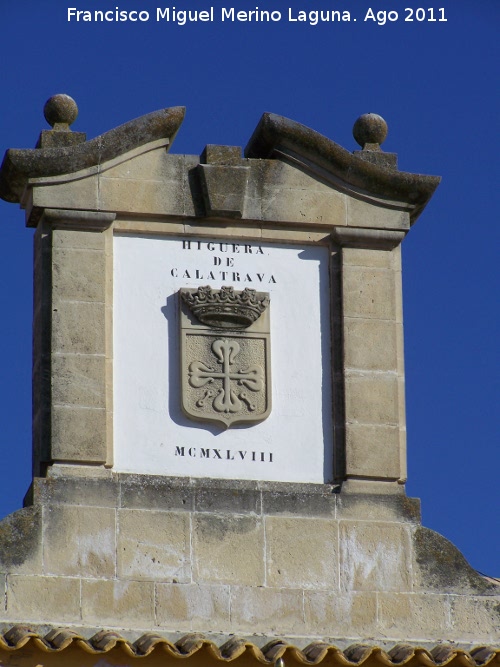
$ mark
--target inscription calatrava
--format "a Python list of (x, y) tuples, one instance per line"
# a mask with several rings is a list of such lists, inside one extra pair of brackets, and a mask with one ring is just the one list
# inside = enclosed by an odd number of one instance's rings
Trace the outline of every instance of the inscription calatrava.
[(185, 288), (180, 290), (181, 314), (181, 331), (182, 407), (185, 414), (193, 420), (215, 422), (226, 428), (236, 424), (262, 421), (269, 415), (271, 408), (269, 295), (247, 288), (239, 293), (230, 285), (214, 291), (209, 285), (197, 289)]

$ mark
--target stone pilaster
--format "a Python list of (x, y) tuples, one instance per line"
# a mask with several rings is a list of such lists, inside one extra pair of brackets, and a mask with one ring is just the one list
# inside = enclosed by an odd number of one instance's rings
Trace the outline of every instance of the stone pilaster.
[(345, 477), (348, 481), (346, 488), (353, 487), (353, 480), (359, 480), (362, 484), (356, 484), (356, 489), (373, 489), (362, 482), (397, 482), (402, 485), (406, 479), (406, 432), (405, 419), (401, 263), (400, 243), (405, 232), (344, 228), (335, 230), (334, 238), (341, 246), (342, 277), (340, 315), (335, 324), (342, 330), (343, 352), (343, 381), (345, 436)]
[(40, 474), (48, 463), (83, 463), (96, 465), (111, 464), (111, 454), (108, 450), (111, 442), (112, 422), (111, 368), (112, 348), (112, 231), (110, 226), (115, 214), (106, 213), (45, 209), (35, 235), (34, 346), (33, 396), (35, 472)]

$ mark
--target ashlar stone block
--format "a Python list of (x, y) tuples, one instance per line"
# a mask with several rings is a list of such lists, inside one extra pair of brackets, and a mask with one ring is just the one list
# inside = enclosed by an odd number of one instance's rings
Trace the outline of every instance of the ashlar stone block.
[(304, 224), (313, 224), (329, 226), (338, 226), (345, 225), (345, 200), (337, 193), (326, 187), (324, 191), (317, 190), (309, 191), (304, 189), (280, 188), (272, 186), (265, 186), (262, 213), (262, 220), (281, 222), (294, 222)]
[(378, 206), (372, 202), (368, 202), (352, 197), (347, 197), (347, 223), (349, 226), (369, 228), (405, 230), (410, 228), (410, 220), (408, 212), (396, 209), (392, 209), (382, 206)]
[(351, 267), (373, 268), (397, 270), (400, 266), (400, 248), (399, 246), (391, 250), (374, 249), (364, 248), (352, 248), (346, 247), (342, 248), (342, 260), (344, 267)]
[(266, 535), (267, 586), (289, 588), (338, 589), (338, 525), (336, 521), (324, 519), (277, 517), (267, 517), (265, 521)]
[(129, 213), (140, 215), (155, 214), (183, 215), (185, 211), (185, 203), (184, 190), (182, 182), (169, 181), (171, 182), (110, 178), (105, 176), (100, 178), (99, 205), (102, 210)]
[(396, 314), (395, 271), (385, 269), (368, 268), (344, 265), (343, 278), (343, 313), (345, 317), (370, 318), (396, 320)]
[(262, 520), (256, 517), (244, 516), (214, 515), (216, 514), (196, 514), (193, 521), (193, 530), (194, 578), (197, 582), (210, 583), (244, 584), (258, 586), (263, 586), (265, 581), (264, 560), (264, 529)]
[(16, 511), (0, 520), (0, 572), (22, 574), (42, 574), (42, 539), (41, 535), (42, 531), (41, 508), (31, 506)]
[(70, 209), (85, 210), (98, 210), (98, 177), (96, 175), (86, 178), (82, 178), (70, 182), (62, 183), (51, 183), (48, 187), (41, 185), (33, 187), (33, 207), (56, 209), (56, 208), (70, 210)]
[(365, 638), (374, 634), (377, 624), (377, 598), (375, 593), (353, 593), (340, 595), (336, 592), (330, 591), (304, 591), (304, 604), (306, 631), (314, 635), (321, 635), (332, 638), (341, 636)]
[(93, 302), (81, 302), (55, 301), (53, 305), (52, 330), (52, 348), (53, 352), (81, 354), (105, 354), (105, 303)]
[(94, 301), (103, 302), (105, 298), (105, 289), (106, 269), (104, 253), (99, 250), (76, 249), (70, 248), (56, 248), (52, 252), (52, 286), (54, 298), (75, 301)]
[(305, 626), (303, 608), (303, 592), (299, 590), (276, 588), (233, 586), (231, 590), (231, 619), (232, 631), (236, 633), (263, 633), (267, 635), (304, 634)]
[(386, 320), (355, 318), (345, 317), (344, 322), (344, 361), (346, 368), (352, 369), (378, 371), (396, 371), (398, 366), (398, 353), (397, 324), (392, 321)]
[(106, 461), (106, 411), (102, 408), (85, 408), (69, 406), (59, 406), (55, 405), (52, 409), (52, 440), (51, 444), (52, 458), (58, 460), (67, 460), (102, 463)]
[(387, 373), (383, 374), (373, 373), (349, 373), (345, 380), (345, 391), (346, 419), (348, 423), (374, 424), (381, 425), (399, 425), (399, 388), (396, 374)]
[(140, 510), (120, 510), (118, 514), (118, 576), (128, 579), (157, 581), (158, 580), (185, 583), (191, 581), (190, 528), (190, 517), (188, 513), (182, 513)]
[(8, 575), (7, 580), (7, 612), (10, 621), (18, 620), (23, 623), (35, 622), (61, 624), (66, 623), (77, 623), (80, 619), (80, 580), (76, 578), (60, 577), (16, 575)]
[(80, 228), (76, 229), (59, 227), (52, 230), (52, 245), (53, 251), (59, 252), (71, 249), (75, 250), (100, 251), (104, 251), (105, 247), (105, 230), (87, 230)]
[(446, 638), (450, 630), (450, 601), (448, 596), (444, 595), (398, 594), (379, 593), (378, 599), (379, 631), (391, 637), (405, 637), (409, 640), (441, 640)]
[(114, 509), (107, 508), (63, 505), (53, 505), (44, 508), (44, 529), (43, 564), (45, 574), (106, 578), (115, 576), (116, 549), (115, 530), (116, 517)]
[(230, 587), (222, 585), (178, 584), (168, 584), (158, 583), (157, 588), (157, 596), (156, 621), (158, 625), (170, 631), (197, 631), (202, 627), (204, 632), (226, 632), (230, 625)]
[(411, 591), (410, 545), (408, 528), (403, 524), (379, 522), (356, 522), (340, 521), (340, 592), (363, 591), (383, 591), (406, 592)]
[(154, 625), (155, 609), (154, 582), (103, 580), (82, 580), (82, 619), (84, 623), (100, 627), (104, 626), (125, 627), (150, 627)]
[(98, 408), (105, 408), (106, 404), (105, 367), (105, 359), (101, 356), (93, 355), (53, 354), (52, 359), (52, 370), (53, 378), (58, 380), (52, 383), (52, 400), (54, 404)]
[(353, 476), (389, 479), (399, 479), (402, 474), (400, 456), (400, 430), (398, 426), (355, 424), (346, 424), (346, 475)]
[(496, 643), (500, 641), (500, 599), (498, 595), (494, 597), (479, 597), (452, 595), (450, 599), (451, 609), (451, 625), (454, 632), (463, 641), (477, 643), (479, 636), (484, 643), (487, 639)]

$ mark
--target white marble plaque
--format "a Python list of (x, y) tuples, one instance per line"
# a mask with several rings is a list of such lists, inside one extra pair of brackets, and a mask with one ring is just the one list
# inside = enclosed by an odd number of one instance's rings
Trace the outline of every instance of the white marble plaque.
[[(115, 471), (178, 476), (321, 483), (331, 480), (333, 451), (330, 328), (329, 252), (326, 247), (250, 243), (174, 237), (116, 235), (114, 241), (114, 467)], [(218, 289), (227, 284), (239, 290), (249, 287), (270, 295), (272, 410), (266, 420), (253, 425), (242, 424), (226, 429), (215, 424), (194, 421), (185, 416), (181, 408), (179, 309), (178, 291), (182, 288), (196, 288), (205, 285)]]

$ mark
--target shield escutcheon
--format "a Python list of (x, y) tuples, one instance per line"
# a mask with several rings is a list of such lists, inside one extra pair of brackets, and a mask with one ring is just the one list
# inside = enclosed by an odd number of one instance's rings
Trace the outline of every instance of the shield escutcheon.
[(271, 410), (270, 345), (270, 307), (268, 294), (249, 289), (237, 292), (231, 287), (224, 287), (218, 290), (205, 286), (197, 289), (185, 287), (179, 291), (180, 310), (181, 374), (182, 409), (186, 416), (197, 421), (216, 422), (225, 428), (242, 423), (257, 423), (267, 418)]

